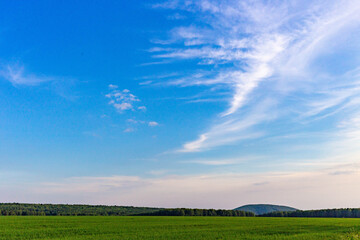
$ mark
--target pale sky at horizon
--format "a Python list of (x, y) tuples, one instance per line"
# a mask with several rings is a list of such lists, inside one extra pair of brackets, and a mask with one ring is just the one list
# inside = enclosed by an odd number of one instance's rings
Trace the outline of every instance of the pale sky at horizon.
[(360, 43), (360, 2), (356, 0), (319, 0), (311, 1), (289, 0), (151, 0), (91, 2), (87, 1), (73, 1), (51, 2), (43, 0), (34, 2), (22, 1), (0, 1), (0, 192), (0, 202), (103, 204), (160, 207), (234, 208), (246, 204), (265, 203), (285, 205), (303, 209), (360, 207), (360, 192), (356, 191), (360, 181)]

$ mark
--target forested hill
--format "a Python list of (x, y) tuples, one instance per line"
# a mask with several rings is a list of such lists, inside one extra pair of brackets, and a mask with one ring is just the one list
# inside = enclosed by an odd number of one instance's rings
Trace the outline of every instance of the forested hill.
[(137, 207), (125, 206), (115, 206), (93, 205), (78, 205), (56, 204), (33, 204), (11, 203), (0, 203), (0, 215), (4, 216), (11, 215), (20, 215), (24, 216), (29, 215), (64, 216), (118, 216), (137, 215), (142, 214), (149, 213), (161, 210), (162, 209), (156, 208)]
[(257, 215), (268, 214), (266, 213), (277, 212), (289, 212), (299, 210), (291, 207), (278, 205), (264, 204), (249, 204), (251, 205), (246, 205), (233, 209), (235, 210), (239, 210), (243, 211), (252, 212)]
[(329, 218), (360, 218), (360, 208), (346, 208), (342, 209), (329, 209), (317, 210), (313, 210), (299, 211), (301, 210), (290, 212), (277, 212), (269, 213), (261, 215), (261, 216), (268, 217), (308, 217)]

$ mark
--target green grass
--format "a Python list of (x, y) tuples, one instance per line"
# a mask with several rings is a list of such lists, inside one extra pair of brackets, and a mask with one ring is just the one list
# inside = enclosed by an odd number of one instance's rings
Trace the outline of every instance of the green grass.
[(27, 217), (9, 216), (7, 217), (0, 217), (0, 240), (13, 240), (59, 239), (106, 240), (119, 239), (123, 240), (150, 239), (167, 239), (183, 239), (187, 240), (200, 239), (305, 239), (360, 239), (360, 219), (300, 218), (254, 218), (250, 217), (246, 218), (238, 217), (98, 217), (43, 217), (31, 216)]

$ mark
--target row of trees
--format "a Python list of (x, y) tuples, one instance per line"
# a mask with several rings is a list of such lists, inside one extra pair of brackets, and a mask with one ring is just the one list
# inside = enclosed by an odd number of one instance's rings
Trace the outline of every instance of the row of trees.
[(29, 215), (34, 216), (120, 216), (135, 215), (158, 211), (158, 208), (129, 207), (119, 206), (88, 205), (78, 205), (56, 204), (31, 204), (9, 203), (0, 203), (0, 216), (7, 216), (12, 215), (25, 216)]
[(158, 211), (144, 214), (140, 214), (142, 215), (153, 216), (227, 216), (240, 217), (251, 216), (255, 216), (255, 214), (251, 212), (247, 212), (238, 210), (226, 210), (204, 209), (198, 209), (180, 208), (176, 208), (174, 209), (162, 209)]
[(94, 205), (78, 205), (56, 204), (31, 204), (9, 203), (0, 203), (0, 216), (9, 216), (13, 215), (22, 216), (133, 216), (137, 215), (146, 216), (238, 216), (236, 217), (245, 216), (255, 216), (255, 213), (236, 210), (226, 210), (204, 209), (190, 209), (186, 208), (166, 209), (153, 208), (135, 207)]
[(333, 209), (313, 210), (301, 211), (301, 210), (290, 212), (275, 212), (262, 215), (260, 216), (269, 217), (308, 217), (329, 218), (360, 218), (360, 208), (345, 208), (341, 209)]

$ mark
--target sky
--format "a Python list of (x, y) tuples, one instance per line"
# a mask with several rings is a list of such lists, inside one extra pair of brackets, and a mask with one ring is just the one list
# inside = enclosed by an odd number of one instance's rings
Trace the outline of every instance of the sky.
[(265, 203), (287, 205), (301, 209), (360, 207), (360, 192), (356, 191), (360, 183), (360, 28), (360, 3), (356, 0), (208, 0), (64, 1), (0, 1), (0, 192), (0, 202), (91, 204), (161, 207), (178, 207), (231, 209), (246, 204)]

